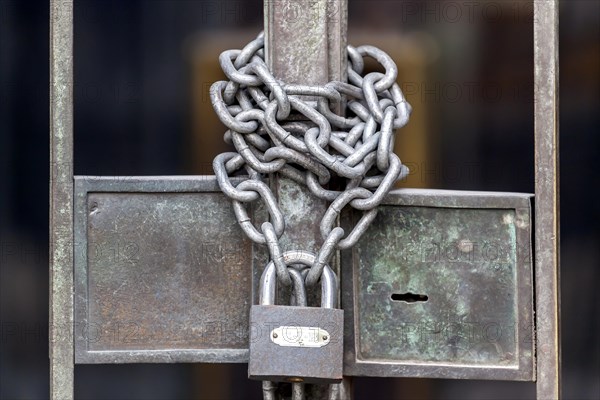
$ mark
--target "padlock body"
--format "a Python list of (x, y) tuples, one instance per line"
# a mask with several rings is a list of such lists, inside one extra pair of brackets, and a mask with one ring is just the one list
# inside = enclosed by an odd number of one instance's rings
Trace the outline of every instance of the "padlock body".
[(250, 313), (250, 354), (248, 374), (250, 379), (295, 382), (300, 381), (308, 383), (337, 383), (342, 380), (343, 370), (343, 310), (313, 307), (305, 307), (266, 305), (252, 305)]

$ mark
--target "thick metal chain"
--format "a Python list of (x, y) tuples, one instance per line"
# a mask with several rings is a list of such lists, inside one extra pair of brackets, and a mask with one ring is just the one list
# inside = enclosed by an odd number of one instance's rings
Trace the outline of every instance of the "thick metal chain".
[[(276, 268), (278, 281), (289, 287), (293, 281), (278, 242), (285, 230), (284, 218), (273, 193), (263, 179), (268, 174), (278, 173), (308, 187), (315, 196), (331, 202), (320, 224), (320, 231), (324, 241), (306, 277), (306, 285), (313, 285), (319, 281), (324, 268), (337, 249), (348, 249), (356, 243), (376, 216), (378, 206), (397, 181), (407, 176), (408, 169), (393, 152), (395, 130), (407, 124), (411, 110), (396, 82), (398, 68), (386, 53), (372, 46), (348, 47), (348, 83), (334, 81), (322, 86), (287, 84), (276, 79), (269, 70), (264, 60), (264, 39), (262, 33), (242, 50), (228, 50), (219, 55), (220, 64), (229, 81), (220, 81), (213, 84), (210, 91), (211, 102), (219, 118), (228, 129), (224, 136), (226, 142), (233, 144), (237, 152), (222, 153), (214, 159), (213, 166), (220, 188), (233, 202), (234, 212), (240, 226), (252, 241), (266, 245)], [(346, 238), (344, 229), (336, 226), (339, 213), (346, 205), (365, 212)], [(264, 201), (270, 219), (257, 230), (247, 213), (246, 204), (260, 200)], [(373, 72), (361, 77), (365, 57), (371, 57), (380, 64), (385, 72)], [(330, 190), (324, 187), (332, 178), (345, 182), (345, 191)], [(230, 177), (244, 168), (250, 178), (234, 186)], [(345, 102), (350, 117), (338, 115), (331, 111)]]

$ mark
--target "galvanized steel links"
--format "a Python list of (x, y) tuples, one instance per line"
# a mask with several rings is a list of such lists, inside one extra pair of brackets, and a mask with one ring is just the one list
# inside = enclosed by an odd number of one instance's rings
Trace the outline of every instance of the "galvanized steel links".
[[(316, 256), (312, 255), (308, 272), (303, 273), (307, 286), (315, 285), (320, 279), (336, 250), (349, 248), (357, 242), (376, 216), (378, 206), (397, 181), (408, 176), (408, 169), (393, 152), (395, 130), (407, 124), (411, 109), (396, 81), (398, 73), (396, 65), (386, 53), (373, 46), (347, 47), (348, 63), (348, 83), (335, 81), (322, 86), (290, 84), (275, 79), (264, 60), (264, 38), (262, 33), (242, 50), (227, 50), (220, 55), (219, 62), (229, 81), (218, 81), (210, 89), (211, 102), (219, 118), (228, 129), (224, 135), (225, 141), (235, 146), (236, 152), (219, 154), (212, 163), (220, 189), (232, 200), (237, 222), (252, 241), (266, 245), (279, 282), (289, 287), (298, 277), (289, 273), (290, 252), (282, 253), (279, 240), (285, 229), (284, 217), (271, 190), (262, 180), (268, 174), (278, 173), (306, 186), (316, 197), (332, 202), (322, 219), (320, 228), (324, 243)], [(336, 227), (340, 211), (348, 206), (365, 212), (346, 238), (344, 229)], [(244, 204), (262, 199), (271, 218), (258, 229), (251, 220)], [(362, 75), (367, 56), (380, 64), (384, 72), (374, 72)], [(248, 176), (235, 186), (230, 177), (244, 168)], [(329, 190), (326, 185), (333, 180), (346, 183), (343, 191)], [(345, 103), (345, 111), (340, 115), (332, 111)], [(265, 395), (273, 386), (264, 385)], [(293, 114), (293, 121), (285, 121)]]

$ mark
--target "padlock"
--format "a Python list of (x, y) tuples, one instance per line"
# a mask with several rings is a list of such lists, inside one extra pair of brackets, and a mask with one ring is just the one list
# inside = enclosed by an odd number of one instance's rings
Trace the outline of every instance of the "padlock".
[[(270, 262), (261, 275), (259, 294), (259, 305), (252, 305), (250, 312), (250, 356), (248, 374), (249, 378), (277, 382), (338, 383), (342, 380), (343, 368), (343, 310), (334, 308), (337, 297), (337, 279), (332, 270), (326, 265), (321, 276), (321, 307), (287, 306), (275, 305), (277, 276), (274, 263)], [(294, 251), (283, 253), (283, 259), (286, 265), (299, 264), (311, 266), (315, 263), (315, 254)]]

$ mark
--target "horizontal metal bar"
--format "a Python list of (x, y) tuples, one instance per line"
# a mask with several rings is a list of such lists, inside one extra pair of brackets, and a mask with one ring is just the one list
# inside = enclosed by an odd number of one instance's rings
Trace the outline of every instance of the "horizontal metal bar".
[(456, 208), (514, 208), (517, 206), (529, 208), (534, 195), (525, 193), (494, 192), (480, 191), (463, 191), (447, 190), (425, 189), (397, 189), (389, 193), (382, 203), (384, 205), (418, 206), (429, 207)]
[(139, 363), (228, 363), (248, 363), (248, 349), (212, 349), (208, 350), (198, 349), (187, 350), (183, 349), (174, 349), (172, 350), (133, 350), (129, 351), (123, 350), (89, 351), (77, 355), (77, 364), (116, 364)]
[[(89, 191), (108, 192), (112, 191), (121, 192), (188, 192), (192, 193), (199, 192), (221, 192), (216, 179), (214, 175), (167, 176), (83, 176), (79, 175), (74, 177), (75, 185), (79, 191)], [(239, 183), (248, 178), (244, 176), (231, 177), (232, 184)]]
[[(248, 362), (248, 306), (255, 302), (259, 278), (268, 257), (262, 246), (254, 247), (243, 235), (236, 222), (229, 202), (219, 190), (214, 176), (168, 177), (77, 177), (75, 181), (75, 334), (77, 363), (198, 362)], [(525, 246), (525, 259), (531, 258), (528, 228), (531, 195), (420, 190), (399, 190), (388, 195), (379, 211), (382, 222), (374, 225), (364, 236), (357, 251), (366, 243), (366, 249), (386, 249), (396, 254), (406, 254), (407, 242), (400, 246), (393, 242), (406, 227), (398, 223), (394, 216), (425, 208), (437, 215), (490, 210), (477, 223), (493, 226), (498, 215), (514, 210), (514, 216), (506, 224), (521, 224), (515, 238), (518, 248)], [(400, 367), (393, 365), (378, 372), (381, 376), (414, 375), (419, 365), (408, 367), (401, 363)], [(373, 373), (368, 359), (354, 364), (347, 360), (349, 374)], [(473, 229), (474, 220), (462, 218), (462, 226), (447, 224), (438, 229)], [(465, 375), (465, 366), (449, 366), (444, 376)], [(346, 270), (342, 284), (352, 286), (352, 277)], [(346, 334), (354, 335), (360, 325), (346, 327)], [(526, 265), (518, 269), (520, 278), (530, 271)], [(433, 369), (432, 363), (418, 376), (427, 376)], [(346, 306), (355, 300), (351, 293), (344, 301)], [(514, 369), (513, 376), (522, 377), (526, 372)], [(519, 278), (517, 283), (527, 288), (527, 279)], [(502, 371), (517, 367), (513, 364), (497, 368)], [(254, 217), (260, 221), (267, 217), (264, 213)], [(380, 236), (385, 229), (391, 232), (387, 237)], [(349, 260), (345, 265), (354, 265), (357, 260)], [(345, 296), (352, 291), (345, 285)], [(528, 359), (526, 351), (519, 356)], [(374, 266), (382, 263), (368, 261)], [(508, 376), (505, 371), (497, 377)], [(359, 218), (359, 212), (350, 218)], [(521, 325), (527, 330), (527, 321)]]

